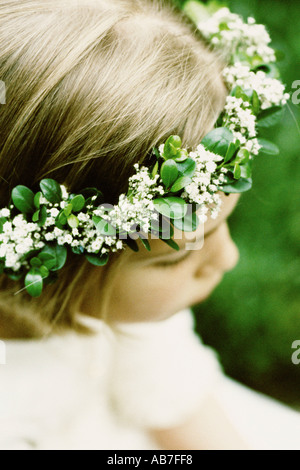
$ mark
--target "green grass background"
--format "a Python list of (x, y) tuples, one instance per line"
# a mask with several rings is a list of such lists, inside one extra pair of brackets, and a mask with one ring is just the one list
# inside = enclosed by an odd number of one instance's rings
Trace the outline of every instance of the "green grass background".
[[(218, 352), (225, 370), (229, 375), (254, 388), (291, 404), (300, 406), (300, 365), (296, 366), (291, 362), (292, 342), (300, 339), (300, 222), (299, 211), (300, 175), (299, 128), (300, 106), (290, 104), (280, 125), (268, 130), (266, 137), (275, 142), (281, 149), (280, 156), (273, 157), (261, 155), (256, 160), (254, 170), (254, 185), (252, 191), (244, 194), (229, 222), (233, 238), (238, 246), (241, 254), (240, 262), (233, 272), (228, 273), (208, 301), (194, 308), (197, 323), (197, 329), (206, 344), (212, 345)], [(228, 5), (232, 11), (246, 16), (254, 16), (258, 22), (266, 25), (273, 40), (272, 46), (285, 52), (285, 58), (279, 65), (288, 92), (293, 92), (292, 83), (300, 78), (300, 1), (254, 0), (243, 1), (229, 0)]]

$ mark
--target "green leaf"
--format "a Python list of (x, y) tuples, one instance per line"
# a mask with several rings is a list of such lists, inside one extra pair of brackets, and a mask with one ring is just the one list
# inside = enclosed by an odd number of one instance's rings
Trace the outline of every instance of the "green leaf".
[(253, 94), (253, 90), (251, 89), (243, 89), (239, 86), (237, 86), (232, 90), (231, 95), (237, 97), (235, 98), (240, 98), (245, 102), (251, 103), (252, 102)]
[(236, 163), (234, 167), (234, 178), (238, 180), (241, 176), (241, 169), (238, 163)]
[(278, 124), (281, 120), (283, 116), (283, 110), (280, 106), (275, 106), (264, 110), (258, 115), (257, 120), (257, 127), (262, 128), (266, 128)]
[(190, 214), (188, 214), (182, 219), (177, 219), (173, 221), (173, 225), (178, 229), (185, 232), (192, 232), (196, 230), (198, 228), (199, 224), (199, 219), (196, 213), (194, 212)]
[(157, 175), (158, 171), (158, 161), (157, 161), (154, 166), (152, 170), (152, 178), (153, 178)]
[(51, 269), (55, 270), (56, 264), (56, 259), (53, 257), (52, 257), (49, 259), (44, 261), (43, 264), (48, 270), (53, 270)]
[(97, 230), (102, 236), (116, 236), (116, 228), (111, 225), (107, 220), (100, 218), (102, 217), (93, 216), (93, 218), (92, 219)]
[(43, 179), (40, 183), (40, 187), (42, 192), (44, 196), (49, 202), (54, 204), (56, 203), (60, 203), (62, 199), (62, 191), (60, 186), (55, 180), (51, 179)]
[(72, 214), (67, 218), (67, 222), (69, 226), (73, 229), (73, 228), (77, 228), (79, 225), (79, 221), (77, 217), (73, 214)]
[(36, 256), (41, 260), (42, 264), (45, 264), (45, 261), (54, 260), (53, 254), (44, 252), (41, 252)]
[(260, 101), (257, 93), (254, 89), (253, 91), (252, 102), (252, 110), (254, 115), (257, 115), (259, 113), (260, 109)]
[(244, 178), (240, 178), (240, 179), (233, 183), (225, 185), (224, 185), (219, 189), (225, 193), (240, 193), (248, 191), (252, 186), (252, 179), (250, 178), (246, 179)]
[(243, 164), (247, 163), (250, 157), (250, 154), (248, 150), (246, 149), (240, 149), (234, 162), (236, 164)]
[(186, 176), (191, 177), (194, 175), (196, 167), (196, 162), (195, 160), (191, 158), (187, 158), (184, 162), (177, 163), (177, 167), (179, 174), (179, 176)]
[(34, 194), (30, 189), (25, 186), (19, 185), (12, 190), (12, 200), (16, 208), (23, 213), (30, 213), (35, 211), (34, 200)]
[(140, 237), (141, 243), (142, 243), (147, 250), (147, 251), (151, 251), (151, 247), (149, 241), (141, 236)]
[(86, 202), (84, 196), (83, 196), (80, 194), (72, 198), (72, 199), (70, 203), (72, 207), (74, 212), (78, 212), (82, 210), (84, 207)]
[(68, 218), (72, 212), (73, 208), (72, 204), (70, 203), (68, 204), (67, 204), (65, 208), (63, 210), (64, 215)]
[(171, 135), (167, 140), (165, 143), (164, 148), (163, 154), (165, 159), (174, 158), (177, 154), (178, 150), (181, 148), (182, 142), (180, 137), (176, 135)]
[(203, 139), (201, 143), (206, 149), (218, 155), (225, 157), (228, 150), (229, 145), (234, 139), (232, 132), (228, 129), (224, 127), (220, 127), (213, 130), (206, 135)]
[(168, 188), (169, 188), (176, 180), (178, 176), (178, 171), (177, 166), (174, 160), (170, 159), (166, 161), (165, 161), (162, 166), (160, 172), (161, 177), (163, 182), (167, 189)]
[(41, 208), (40, 207), (40, 201), (42, 194), (40, 191), (36, 193), (34, 197), (34, 204), (37, 209)]
[(153, 147), (152, 149), (152, 153), (156, 156), (157, 160), (159, 161), (162, 157), (159, 150), (157, 148)]
[(36, 223), (37, 222), (38, 222), (40, 215), (40, 210), (38, 210), (33, 214), (32, 219), (32, 221)]
[(179, 191), (188, 185), (192, 182), (192, 179), (186, 176), (182, 176), (173, 184), (170, 190), (171, 192), (175, 192), (174, 193)]
[(177, 153), (175, 159), (176, 162), (181, 163), (179, 162), (183, 162), (188, 158), (188, 154), (187, 150), (183, 149), (180, 149)]
[(109, 259), (109, 255), (107, 254), (101, 256), (94, 254), (87, 253), (85, 256), (88, 261), (92, 264), (96, 266), (102, 266), (106, 265)]
[(133, 239), (129, 237), (123, 242), (129, 247), (129, 248), (135, 252), (138, 252), (139, 250), (139, 248), (137, 242)]
[(38, 297), (41, 295), (43, 287), (43, 279), (39, 269), (37, 268), (32, 268), (27, 274), (25, 277), (25, 285), (26, 289), (30, 296), (34, 297)]
[(241, 173), (241, 178), (245, 178), (246, 179), (250, 178), (252, 174), (252, 160), (242, 165), (240, 165)]
[(180, 219), (186, 215), (187, 209), (187, 205), (183, 199), (178, 197), (168, 197), (164, 198), (160, 198), (153, 200), (154, 205), (156, 210), (161, 214), (169, 218), (176, 219)]
[(181, 250), (180, 249), (180, 248), (176, 242), (172, 239), (164, 239), (162, 238), (163, 241), (169, 246), (177, 251)]
[(224, 164), (225, 163), (231, 160), (239, 147), (239, 141), (237, 142), (231, 142), (228, 147), (224, 160)]
[(67, 224), (67, 217), (64, 212), (64, 209), (62, 209), (56, 218), (56, 220), (55, 222), (58, 227), (63, 229), (65, 227), (63, 226)]
[(39, 269), (41, 274), (43, 278), (47, 278), (49, 276), (49, 272), (48, 268), (44, 265), (41, 265)]
[(47, 211), (46, 206), (41, 206), (39, 217), (38, 225), (41, 227), (45, 224), (47, 217)]
[(61, 245), (56, 245), (52, 246), (48, 245), (46, 246), (45, 246), (40, 254), (41, 257), (43, 253), (46, 253), (52, 256), (52, 259), (44, 260), (43, 264), (50, 270), (52, 271), (56, 271), (61, 269), (65, 264), (67, 257), (67, 249), (65, 246)]
[(262, 138), (258, 138), (258, 142), (261, 147), (261, 148), (259, 152), (262, 153), (270, 155), (278, 155), (280, 152), (278, 146), (271, 142), (267, 140)]
[(33, 257), (30, 261), (30, 265), (33, 267), (35, 267), (39, 268), (42, 264), (41, 260), (39, 260), (41, 259), (37, 257)]

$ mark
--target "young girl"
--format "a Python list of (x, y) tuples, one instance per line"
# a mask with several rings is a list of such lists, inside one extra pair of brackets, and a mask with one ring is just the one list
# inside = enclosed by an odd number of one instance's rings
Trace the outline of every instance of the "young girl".
[[(146, 250), (139, 239), (139, 252), (127, 249), (113, 253), (106, 266), (94, 266), (83, 257), (71, 252), (57, 282), (47, 285), (39, 297), (31, 297), (20, 282), (2, 275), (0, 297), (0, 336), (5, 345), (6, 365), (0, 366), (0, 449), (300, 449), (300, 418), (298, 414), (231, 381), (223, 375), (215, 353), (203, 345), (194, 333), (190, 306), (203, 301), (238, 260), (238, 251), (231, 239), (226, 221), (238, 202), (239, 195), (221, 196), (223, 204), (219, 216), (204, 223), (204, 246), (202, 229), (186, 234), (175, 228), (179, 252), (156, 237), (151, 238), (151, 251)], [(106, 202), (114, 205), (126, 190), (135, 164), (150, 165), (149, 152), (172, 134), (180, 136), (185, 147), (194, 148), (213, 127), (224, 106), (227, 91), (222, 78), (223, 62), (206, 47), (193, 25), (166, 2), (118, 0), (6, 0), (0, 5), (0, 77), (6, 87), (6, 104), (1, 106), (0, 187), (1, 207), (8, 207), (13, 187), (23, 185), (33, 188), (44, 178), (51, 178), (64, 185), (70, 193), (80, 193), (82, 188), (96, 188), (102, 191)]]

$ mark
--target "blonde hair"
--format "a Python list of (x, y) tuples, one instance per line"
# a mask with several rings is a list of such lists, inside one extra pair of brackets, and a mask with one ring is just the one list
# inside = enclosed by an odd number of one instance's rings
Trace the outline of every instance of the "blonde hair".
[[(37, 189), (40, 178), (50, 177), (66, 185), (70, 191), (78, 191), (85, 187), (98, 187), (104, 194), (107, 202), (115, 203), (120, 193), (126, 191), (128, 178), (133, 172), (133, 163), (149, 163), (150, 150), (172, 133), (179, 134), (187, 147), (195, 146), (213, 125), (224, 104), (225, 89), (221, 79), (222, 65), (216, 56), (207, 49), (193, 26), (169, 2), (140, 0), (3, 0), (0, 6), (0, 78), (6, 84), (6, 105), (1, 106), (0, 123), (0, 207), (7, 206), (12, 187), (21, 184)], [(15, 332), (18, 324), (25, 335), (32, 336), (41, 334), (48, 325), (55, 323), (57, 327), (76, 327), (76, 315), (91, 275), (101, 271), (101, 282), (103, 287), (110, 266), (105, 268), (93, 268), (81, 256), (70, 255), (67, 265), (60, 273), (58, 282), (46, 288), (40, 298), (32, 299), (24, 292), (13, 294), (22, 287), (2, 276), (0, 286), (0, 321), (12, 320)]]

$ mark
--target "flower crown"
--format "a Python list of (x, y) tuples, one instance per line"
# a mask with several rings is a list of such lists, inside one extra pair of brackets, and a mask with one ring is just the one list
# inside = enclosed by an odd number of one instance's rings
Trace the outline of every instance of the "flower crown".
[[(195, 21), (200, 32), (211, 47), (223, 53), (228, 65), (222, 73), (229, 92), (224, 109), (218, 119), (215, 129), (208, 133), (194, 151), (184, 150), (179, 136), (171, 135), (166, 142), (152, 151), (156, 162), (152, 168), (134, 165), (135, 174), (129, 178), (128, 193), (120, 195), (117, 205), (104, 204), (102, 193), (96, 188), (86, 188), (78, 194), (69, 194), (64, 186), (52, 179), (45, 179), (40, 182), (40, 191), (35, 194), (27, 187), (20, 185), (12, 189), (10, 206), (0, 210), (0, 271), (15, 280), (24, 279), (25, 288), (32, 297), (37, 297), (42, 293), (43, 285), (56, 280), (58, 271), (65, 265), (69, 248), (73, 253), (82, 255), (94, 265), (101, 266), (107, 263), (110, 254), (128, 246), (134, 250), (139, 250), (135, 238), (139, 238), (147, 250), (151, 250), (147, 234), (153, 233), (175, 249), (180, 249), (173, 239), (174, 227), (183, 231), (193, 231), (210, 216), (216, 218), (221, 208), (220, 190), (226, 194), (244, 192), (251, 188), (252, 160), (259, 152), (274, 155), (280, 153), (276, 145), (258, 136), (261, 130), (278, 122), (282, 114), (282, 109), (289, 97), (279, 79), (275, 51), (269, 47), (270, 38), (264, 26), (256, 24), (252, 17), (245, 24), (239, 15), (233, 14), (226, 8), (222, 8), (213, 13), (210, 7), (190, 1), (185, 8)], [(197, 22), (197, 12), (205, 21)]]

